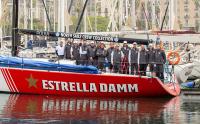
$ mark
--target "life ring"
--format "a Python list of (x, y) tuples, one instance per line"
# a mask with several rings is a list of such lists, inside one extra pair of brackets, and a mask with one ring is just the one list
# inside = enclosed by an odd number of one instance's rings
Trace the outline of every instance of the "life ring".
[(169, 64), (173, 65), (177, 65), (180, 61), (180, 57), (179, 53), (175, 51), (172, 51), (168, 53), (167, 58), (169, 62)]

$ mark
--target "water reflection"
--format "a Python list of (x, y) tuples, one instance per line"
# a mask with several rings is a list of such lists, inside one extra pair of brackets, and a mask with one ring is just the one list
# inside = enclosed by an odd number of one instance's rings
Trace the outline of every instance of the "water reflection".
[[(166, 98), (161, 99), (155, 98), (148, 98), (126, 99), (110, 99), (78, 98), (70, 98), (54, 96), (32, 95), (18, 95), (0, 94), (0, 118), (1, 118), (0, 122), (7, 123), (58, 123), (81, 124), (135, 124), (144, 123), (148, 124), (155, 123), (176, 123), (176, 124), (184, 122), (194, 122), (194, 120), (190, 121), (182, 119), (180, 115), (182, 110), (187, 113), (192, 112), (199, 108), (187, 108), (192, 104), (188, 104), (183, 102), (181, 107), (181, 98), (177, 97), (172, 99)], [(197, 103), (200, 104), (200, 102)]]

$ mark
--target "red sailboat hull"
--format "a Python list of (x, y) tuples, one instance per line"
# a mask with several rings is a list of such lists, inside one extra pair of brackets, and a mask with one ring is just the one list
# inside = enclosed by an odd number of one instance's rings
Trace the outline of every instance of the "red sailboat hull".
[(86, 97), (149, 97), (172, 96), (176, 96), (180, 94), (180, 88), (178, 83), (170, 83), (164, 84), (157, 78), (151, 78), (142, 76), (137, 76), (114, 74), (113, 75), (109, 74), (86, 74), (67, 72), (45, 71), (40, 70), (28, 69), (4, 68), (0, 68), (0, 91), (7, 92), (17, 93), (40, 94), (46, 94), (82, 97), (88, 96)]

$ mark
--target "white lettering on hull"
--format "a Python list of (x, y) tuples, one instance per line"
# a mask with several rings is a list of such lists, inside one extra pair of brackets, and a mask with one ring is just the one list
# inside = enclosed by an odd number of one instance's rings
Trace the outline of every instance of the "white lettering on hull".
[(42, 80), (42, 88), (45, 90), (54, 90), (58, 91), (75, 92), (97, 92), (108, 93), (125, 92), (123, 93), (132, 92), (139, 92), (138, 85), (139, 84), (114, 84), (108, 83), (110, 84), (102, 83), (97, 84), (95, 83), (89, 83), (71, 82), (66, 82), (54, 81)]

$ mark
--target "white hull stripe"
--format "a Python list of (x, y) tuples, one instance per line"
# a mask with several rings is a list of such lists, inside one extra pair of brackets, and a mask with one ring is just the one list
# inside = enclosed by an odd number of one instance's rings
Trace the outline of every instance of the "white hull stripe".
[(11, 84), (13, 87), (15, 91), (15, 92), (19, 92), (16, 86), (10, 73), (8, 69), (9, 68), (4, 69), (6, 70), (8, 77), (10, 80)]
[(12, 84), (9, 78), (7, 73), (6, 72), (5, 68), (3, 68), (4, 74), (6, 76), (8, 83), (10, 86), (12, 90), (12, 92), (15, 92), (15, 89), (14, 89)]
[(6, 76), (4, 71), (2, 67), (1, 70), (1, 71), (5, 80), (8, 87), (11, 92), (13, 92), (13, 91), (8, 81), (7, 76)]

